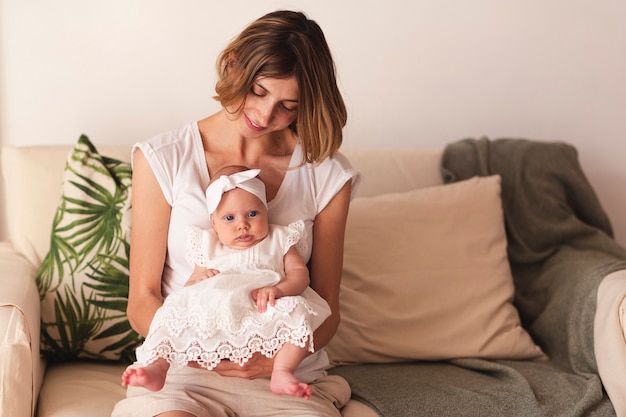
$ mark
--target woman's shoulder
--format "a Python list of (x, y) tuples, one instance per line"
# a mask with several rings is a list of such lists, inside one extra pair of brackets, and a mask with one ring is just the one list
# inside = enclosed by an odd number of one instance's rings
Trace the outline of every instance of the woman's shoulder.
[(348, 158), (342, 152), (336, 152), (333, 157), (328, 157), (318, 164), (311, 164), (311, 171), (318, 188), (318, 195), (334, 196), (343, 186), (346, 182), (351, 181), (352, 185), (352, 196), (354, 196), (362, 179), (362, 174), (354, 169)]
[[(137, 143), (133, 148), (133, 153), (136, 149), (140, 149), (157, 175), (161, 175), (167, 178), (169, 182), (179, 175), (198, 175), (203, 176), (202, 172), (206, 171), (206, 165), (202, 140), (196, 122), (189, 123), (179, 128), (162, 133), (142, 142)], [(202, 178), (205, 182), (209, 178)]]
[(147, 160), (169, 203), (173, 205), (176, 190), (187, 190), (191, 184), (198, 184), (203, 188), (208, 184), (208, 174), (202, 141), (196, 123), (190, 123), (180, 128), (163, 133), (145, 141), (137, 143), (133, 148), (133, 153), (139, 148)]
[(196, 121), (177, 128), (156, 135), (144, 141), (136, 143), (134, 148), (139, 148), (146, 154), (154, 153), (155, 154), (180, 154), (198, 150), (198, 145), (202, 144)]
[(347, 157), (341, 152), (337, 151), (334, 156), (326, 158), (322, 163), (330, 164), (338, 167), (344, 170), (352, 170), (353, 168), (351, 163)]

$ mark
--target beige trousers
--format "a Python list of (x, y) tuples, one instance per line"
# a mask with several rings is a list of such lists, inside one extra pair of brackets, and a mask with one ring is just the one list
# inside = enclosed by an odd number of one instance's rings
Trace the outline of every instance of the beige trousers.
[(199, 417), (340, 417), (339, 409), (347, 403), (351, 394), (349, 385), (343, 378), (336, 376), (323, 377), (310, 384), (313, 390), (310, 400), (284, 395), (277, 395), (270, 391), (268, 377), (252, 380), (220, 376), (214, 372), (192, 367), (169, 371), (164, 389), (154, 392), (135, 387), (129, 387), (126, 398), (116, 405), (111, 417), (151, 417), (167, 411), (182, 410)]

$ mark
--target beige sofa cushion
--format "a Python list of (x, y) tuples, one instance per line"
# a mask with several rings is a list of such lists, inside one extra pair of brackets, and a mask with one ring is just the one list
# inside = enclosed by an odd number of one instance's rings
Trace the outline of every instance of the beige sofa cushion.
[[(126, 390), (120, 383), (124, 365), (101, 362), (71, 362), (62, 364), (55, 364), (48, 369), (39, 400), (38, 417), (110, 417), (115, 404), (126, 396)], [(373, 409), (356, 400), (350, 400), (341, 411), (341, 415), (345, 417), (377, 417), (378, 415)]]
[(55, 416), (90, 417), (110, 417), (114, 406), (117, 402), (125, 397), (126, 389), (120, 385), (121, 377), (126, 365), (99, 362), (79, 361), (75, 361), (62, 364), (56, 364), (49, 366), (40, 394), (38, 416), (43, 417)]
[(500, 176), (491, 176), (406, 192), (354, 199), (348, 218), (345, 246), (344, 273), (341, 291), (341, 325), (327, 349), (334, 364), (393, 362), (418, 359), (437, 360), (465, 357), (523, 359), (540, 358), (543, 354), (520, 324), (518, 313), (512, 303), (514, 288), (506, 251), (506, 240), (500, 196)]
[[(4, 177), (6, 218), (10, 220), (7, 225), (8, 235), (17, 251), (24, 255), (33, 265), (39, 266), (48, 251), (50, 243), (50, 228), (62, 191), (63, 172), (69, 152), (71, 152), (73, 145), (41, 146), (3, 146), (0, 167)], [(442, 152), (442, 148), (424, 149), (405, 149), (401, 152), (391, 149), (353, 149), (342, 149), (357, 170), (363, 173), (366, 179), (359, 187), (358, 195), (363, 197), (376, 195), (387, 192), (399, 192), (442, 183), (439, 171), (439, 165)], [(128, 162), (131, 156), (131, 145), (104, 146), (94, 139), (94, 143), (102, 155)]]

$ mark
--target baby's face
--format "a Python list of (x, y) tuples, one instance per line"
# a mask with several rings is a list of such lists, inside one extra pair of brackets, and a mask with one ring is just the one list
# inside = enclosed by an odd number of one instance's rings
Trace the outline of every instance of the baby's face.
[(213, 227), (219, 238), (223, 244), (234, 249), (244, 249), (253, 246), (265, 238), (268, 233), (269, 223), (267, 210), (263, 203), (253, 194), (240, 188), (236, 188), (225, 193), (222, 198), (217, 208), (211, 217)]

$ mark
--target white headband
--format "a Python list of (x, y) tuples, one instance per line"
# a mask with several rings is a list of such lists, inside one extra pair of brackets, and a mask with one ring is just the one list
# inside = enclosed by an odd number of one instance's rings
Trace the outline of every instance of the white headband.
[(260, 169), (253, 169), (236, 173), (229, 175), (223, 175), (211, 183), (206, 190), (206, 197), (209, 214), (212, 214), (217, 208), (224, 193), (235, 188), (240, 188), (253, 194), (267, 207), (265, 185), (260, 179), (255, 177), (260, 173)]

